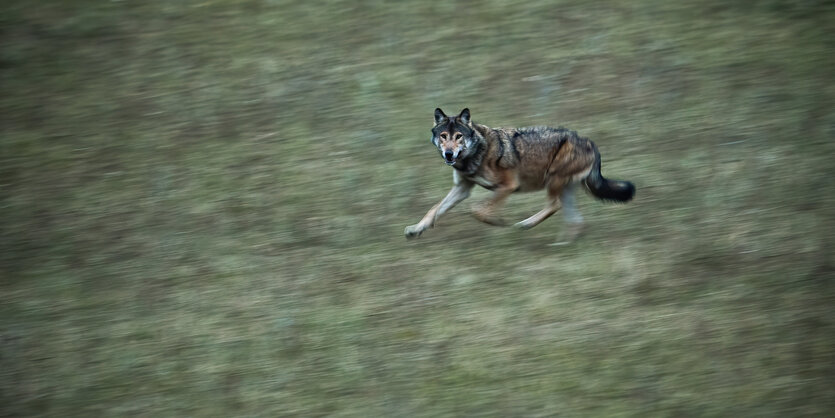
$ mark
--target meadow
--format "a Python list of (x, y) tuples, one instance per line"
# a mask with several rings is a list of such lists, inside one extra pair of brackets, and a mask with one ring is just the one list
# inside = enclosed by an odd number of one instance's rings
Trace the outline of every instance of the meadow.
[[(504, 1), (396, 2), (228, 0), (12, 2), (0, 6), (0, 416), (253, 416), (346, 417), (829, 416), (835, 409), (835, 185), (835, 5), (826, 1)], [(452, 174), (429, 141), (434, 107), (453, 113), (469, 106), (475, 121), (492, 126), (562, 125), (593, 139), (602, 152), (604, 176), (635, 182), (636, 200), (624, 205), (606, 204), (582, 194), (577, 201), (588, 226), (573, 245), (552, 247), (563, 225), (559, 214), (528, 232), (487, 226), (473, 219), (467, 208), (489, 194), (480, 189), (414, 242), (402, 236), (450, 188)], [(513, 195), (502, 216), (515, 222), (542, 208), (544, 193)]]

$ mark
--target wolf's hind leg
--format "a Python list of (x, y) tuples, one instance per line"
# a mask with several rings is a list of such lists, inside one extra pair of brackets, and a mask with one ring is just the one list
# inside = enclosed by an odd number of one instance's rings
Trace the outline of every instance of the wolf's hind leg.
[(566, 223), (573, 224), (583, 224), (583, 217), (576, 208), (575, 204), (576, 202), (576, 195), (577, 183), (572, 183), (564, 188), (560, 196), (560, 200), (562, 203), (563, 211), (563, 215)]
[(564, 226), (559, 235), (557, 241), (551, 245), (565, 245), (574, 241), (582, 232), (584, 228), (583, 217), (575, 207), (576, 195), (575, 191), (577, 183), (573, 183), (566, 187), (563, 191), (560, 197), (563, 207), (563, 214), (565, 222)]
[(537, 225), (551, 216), (561, 208), (561, 198), (563, 191), (563, 181), (556, 180), (551, 183), (548, 188), (548, 202), (544, 208), (535, 214), (513, 225), (515, 228), (524, 229), (529, 229)]
[(535, 214), (513, 225), (515, 228), (522, 229), (529, 229), (537, 225), (557, 212), (561, 207), (559, 199), (549, 199), (549, 201), (545, 208), (544, 208)]

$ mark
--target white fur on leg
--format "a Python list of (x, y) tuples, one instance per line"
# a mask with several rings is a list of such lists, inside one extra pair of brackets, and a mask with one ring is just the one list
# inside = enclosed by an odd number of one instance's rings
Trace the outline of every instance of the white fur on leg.
[(575, 207), (576, 199), (575, 193), (576, 189), (576, 182), (566, 187), (561, 194), (560, 199), (562, 205), (563, 215), (566, 223), (575, 224), (583, 223), (583, 217)]
[(576, 183), (567, 186), (561, 194), (560, 199), (562, 203), (562, 207), (565, 224), (556, 242), (549, 245), (556, 246), (567, 245), (573, 242), (581, 233), (583, 229), (583, 217), (576, 208), (575, 204), (576, 200), (575, 194), (576, 188)]

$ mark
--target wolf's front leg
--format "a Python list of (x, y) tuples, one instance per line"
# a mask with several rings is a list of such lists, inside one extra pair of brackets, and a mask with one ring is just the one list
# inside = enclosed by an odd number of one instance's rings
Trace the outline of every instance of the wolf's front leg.
[(432, 227), (437, 219), (444, 213), (469, 196), (472, 188), (473, 184), (462, 179), (456, 182), (457, 183), (449, 192), (443, 200), (431, 208), (418, 224), (407, 226), (404, 232), (407, 239), (411, 239), (419, 237), (425, 230)]

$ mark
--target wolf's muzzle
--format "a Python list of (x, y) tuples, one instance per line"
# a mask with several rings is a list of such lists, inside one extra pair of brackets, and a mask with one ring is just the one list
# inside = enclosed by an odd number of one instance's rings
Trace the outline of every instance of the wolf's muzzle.
[(453, 152), (451, 151), (445, 151), (444, 154), (443, 153), (446, 164), (451, 165), (455, 163), (455, 156)]

